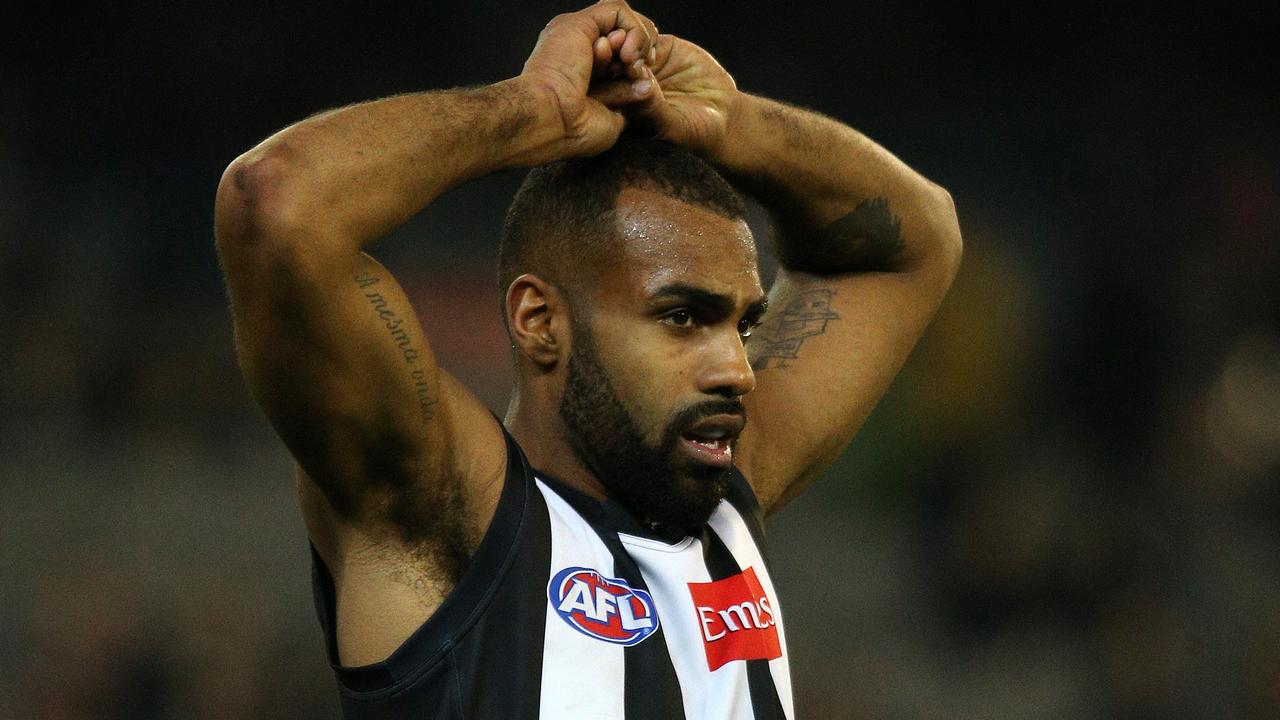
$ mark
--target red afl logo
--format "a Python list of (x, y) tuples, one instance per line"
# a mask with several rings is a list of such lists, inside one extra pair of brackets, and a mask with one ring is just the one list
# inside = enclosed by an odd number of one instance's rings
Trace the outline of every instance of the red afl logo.
[(548, 585), (548, 597), (551, 605), (562, 619), (576, 630), (592, 638), (628, 647), (638, 644), (658, 629), (659, 622), (651, 595), (643, 589), (630, 587), (625, 580), (605, 577), (595, 570), (582, 567), (571, 567), (558, 572)]

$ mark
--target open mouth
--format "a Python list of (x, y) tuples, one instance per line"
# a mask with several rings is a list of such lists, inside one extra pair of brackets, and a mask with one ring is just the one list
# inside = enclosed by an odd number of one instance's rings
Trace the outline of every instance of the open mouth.
[(694, 460), (701, 463), (726, 468), (732, 464), (732, 449), (729, 441), (724, 439), (716, 440), (701, 439), (682, 436), (681, 441), (687, 452), (691, 454)]
[(682, 437), (692, 443), (709, 451), (719, 452), (730, 448), (731, 439), (725, 433), (707, 435), (687, 434)]
[(745, 419), (739, 415), (715, 415), (699, 421), (681, 435), (682, 446), (692, 455), (694, 460), (706, 464), (728, 468), (732, 463), (732, 444), (737, 438), (745, 424)]

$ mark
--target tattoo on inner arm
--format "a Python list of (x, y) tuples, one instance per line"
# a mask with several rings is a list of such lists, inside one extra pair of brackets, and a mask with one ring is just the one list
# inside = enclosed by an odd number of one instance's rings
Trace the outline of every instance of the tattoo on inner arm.
[(860, 202), (852, 211), (836, 220), (819, 232), (804, 239), (784, 240), (779, 248), (784, 264), (798, 270), (819, 273), (892, 270), (905, 245), (902, 235), (900, 218), (893, 215), (887, 198), (877, 197)]
[(835, 291), (829, 288), (816, 288), (801, 292), (788, 300), (780, 312), (767, 314), (761, 325), (752, 335), (751, 364), (753, 370), (758, 371), (770, 368), (786, 369), (788, 360), (797, 358), (802, 343), (807, 338), (823, 334), (829, 322), (840, 318), (830, 307)]
[(404, 326), (404, 319), (398, 316), (381, 294), (373, 287), (380, 283), (380, 278), (370, 273), (361, 273), (355, 276), (355, 282), (386, 328), (391, 338), (399, 349), (404, 362), (409, 368), (409, 374), (413, 385), (417, 403), (424, 423), (429, 422), (433, 414), (432, 409), (438, 401), (432, 398), (427, 369), (420, 366), (421, 354), (412, 344), (412, 340)]

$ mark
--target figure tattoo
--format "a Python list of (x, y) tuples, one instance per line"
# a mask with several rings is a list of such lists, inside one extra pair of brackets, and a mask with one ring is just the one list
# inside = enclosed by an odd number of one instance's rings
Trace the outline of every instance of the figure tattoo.
[(412, 344), (412, 340), (404, 326), (404, 319), (398, 316), (381, 293), (370, 289), (381, 281), (377, 276), (366, 272), (355, 276), (356, 283), (386, 328), (399, 350), (405, 363), (410, 369), (410, 378), (413, 382), (417, 402), (424, 424), (432, 418), (432, 408), (438, 401), (433, 398), (426, 368), (419, 367), (420, 353)]
[(804, 291), (789, 299), (777, 314), (768, 313), (759, 328), (753, 333), (751, 366), (753, 370), (758, 371), (770, 368), (786, 368), (788, 360), (797, 358), (804, 339), (825, 333), (828, 322), (840, 318), (830, 307), (835, 291), (829, 288), (816, 288)]
[(887, 197), (877, 197), (862, 201), (851, 211), (810, 237), (789, 238), (787, 232), (780, 233), (779, 253), (785, 266), (803, 271), (818, 273), (871, 271), (892, 271), (905, 245), (902, 235), (901, 219), (892, 214)]
[(847, 246), (852, 254), (858, 256), (857, 264), (869, 269), (881, 269), (900, 253), (904, 246), (901, 229), (901, 220), (890, 212), (888, 200), (884, 196), (861, 201), (854, 210), (832, 223), (823, 233), (823, 241)]

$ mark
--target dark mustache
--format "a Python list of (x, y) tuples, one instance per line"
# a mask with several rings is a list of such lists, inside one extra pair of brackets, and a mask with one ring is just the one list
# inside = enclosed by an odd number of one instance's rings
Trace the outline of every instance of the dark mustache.
[(711, 400), (695, 404), (678, 412), (674, 417), (669, 426), (679, 433), (706, 417), (721, 414), (731, 415), (741, 417), (745, 423), (747, 416), (745, 407), (741, 400), (737, 398), (727, 399)]

